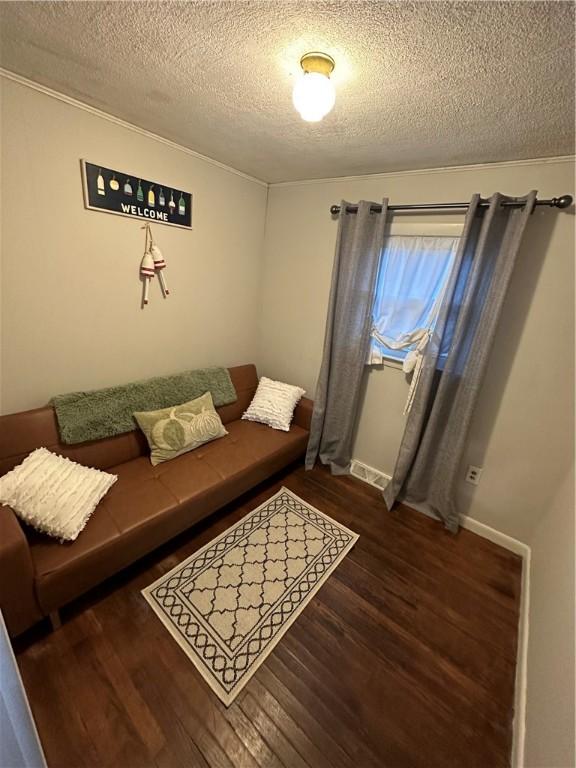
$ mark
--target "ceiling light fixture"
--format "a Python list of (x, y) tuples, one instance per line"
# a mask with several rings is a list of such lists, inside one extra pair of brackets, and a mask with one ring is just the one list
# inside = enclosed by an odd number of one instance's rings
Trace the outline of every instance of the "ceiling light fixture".
[(316, 52), (311, 52), (301, 56), (300, 65), (303, 71), (296, 82), (293, 92), (293, 103), (303, 120), (310, 122), (318, 122), (333, 109), (335, 101), (335, 89), (330, 79), (330, 75), (335, 66), (334, 58), (324, 53)]

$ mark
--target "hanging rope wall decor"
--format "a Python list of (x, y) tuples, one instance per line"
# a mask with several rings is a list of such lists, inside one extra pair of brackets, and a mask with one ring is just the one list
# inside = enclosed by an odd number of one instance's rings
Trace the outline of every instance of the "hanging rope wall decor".
[(168, 297), (169, 293), (163, 271), (167, 265), (161, 251), (154, 241), (152, 234), (150, 225), (146, 224), (143, 228), (145, 231), (145, 248), (140, 267), (140, 275), (143, 280), (143, 306), (147, 305), (149, 301), (149, 287), (151, 279), (157, 274), (164, 298)]

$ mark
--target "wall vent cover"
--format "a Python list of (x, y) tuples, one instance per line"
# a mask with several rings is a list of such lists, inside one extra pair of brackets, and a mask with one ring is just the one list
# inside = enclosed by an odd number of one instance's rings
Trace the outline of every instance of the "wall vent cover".
[(382, 490), (385, 488), (391, 478), (387, 475), (355, 459), (352, 459), (350, 473), (355, 477), (369, 484)]

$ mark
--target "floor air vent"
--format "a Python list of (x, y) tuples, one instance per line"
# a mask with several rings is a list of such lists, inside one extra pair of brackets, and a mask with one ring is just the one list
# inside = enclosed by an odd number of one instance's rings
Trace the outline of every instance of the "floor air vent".
[(355, 477), (380, 489), (384, 489), (389, 481), (390, 477), (379, 471), (357, 460), (352, 460), (350, 473)]

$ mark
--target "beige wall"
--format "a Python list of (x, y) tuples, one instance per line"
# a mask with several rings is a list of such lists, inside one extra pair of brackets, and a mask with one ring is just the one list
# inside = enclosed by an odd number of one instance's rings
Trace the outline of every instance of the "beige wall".
[[(471, 434), (465, 464), (472, 463), (485, 467), (479, 487), (460, 483), (461, 508), (477, 519), (526, 542), (552, 492), (573, 459), (574, 251), (574, 214), (538, 208), (531, 218), (507, 300)], [(536, 187), (542, 197), (574, 192), (573, 163), (565, 160), (467, 168), (272, 186), (269, 195), (265, 244), (259, 365), (262, 373), (301, 384), (313, 395), (320, 362), (337, 223), (328, 213), (329, 206), (342, 198), (379, 200), (386, 194), (395, 202), (453, 201), (468, 200), (474, 191), (487, 195), (497, 190), (515, 196)], [(408, 386), (400, 369), (386, 367), (367, 372), (365, 397), (355, 449), (356, 457), (390, 475), (404, 426), (402, 410)], [(460, 216), (410, 215), (410, 222), (462, 222)]]
[[(93, 388), (198, 366), (245, 363), (255, 359), (261, 267), (261, 252), (267, 191), (265, 186), (136, 132), (24, 86), (2, 79), (2, 244), (1, 349), (2, 413), (42, 405), (54, 394), (84, 388)], [(156, 283), (151, 289), (151, 303), (144, 311), (140, 307), (141, 285), (137, 275), (144, 242), (139, 220), (85, 210), (82, 195), (80, 157), (194, 192), (193, 232), (158, 224), (152, 228), (168, 263), (166, 274), (172, 294), (165, 302)]]
[(575, 599), (574, 541), (575, 531), (574, 470), (573, 467), (548, 503), (531, 540), (531, 569), (530, 614), (525, 761), (526, 768), (573, 768), (576, 763), (574, 718), (575, 714), (574, 698), (575, 676), (575, 628), (574, 621)]

